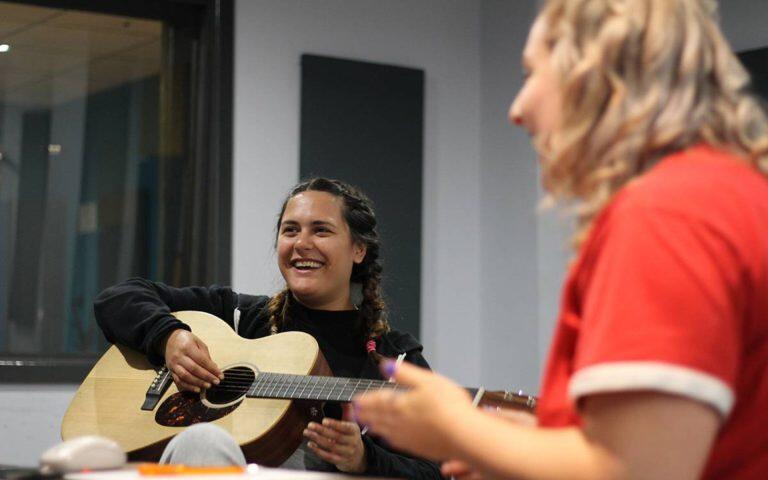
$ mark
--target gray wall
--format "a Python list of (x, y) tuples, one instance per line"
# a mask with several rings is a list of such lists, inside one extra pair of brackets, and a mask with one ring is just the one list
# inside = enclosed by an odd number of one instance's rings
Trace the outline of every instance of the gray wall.
[(549, 297), (537, 287), (538, 218), (535, 211), (539, 195), (536, 157), (525, 132), (511, 126), (508, 120), (509, 105), (522, 82), (523, 75), (520, 57), (530, 23), (536, 12), (535, 2), (512, 2), (504, 0), (482, 1), (481, 24), (481, 159), (481, 192), (477, 200), (481, 212), (481, 280), (477, 287), (481, 300), (481, 359), (479, 380), (490, 389), (513, 388), (535, 392), (539, 375), (539, 331), (538, 301)]
[(0, 404), (2, 408), (0, 415), (0, 464), (33, 466), (37, 464), (40, 454), (46, 449), (56, 444), (60, 439), (61, 420), (77, 387), (73, 385), (0, 385)]
[[(508, 126), (505, 112), (521, 81), (519, 55), (536, 0), (411, 1), (327, 0), (312, 2), (293, 0), (238, 1), (236, 5), (235, 91), (234, 194), (233, 285), (246, 292), (269, 293), (279, 287), (271, 247), (271, 229), (281, 197), (298, 176), (299, 52), (306, 51), (424, 68), (427, 72), (425, 139), (422, 335), (428, 358), (437, 369), (466, 383), (484, 382), (489, 388), (512, 387), (535, 391), (554, 318), (566, 251), (561, 248), (568, 231), (555, 211), (537, 215), (534, 210), (540, 196), (535, 157), (524, 134)], [(56, 442), (62, 415), (76, 387), (0, 385), (0, 439), (15, 439), (0, 446), (0, 463), (35, 464), (41, 450)], [(762, 24), (768, 16), (768, 1), (728, 0), (723, 15), (723, 27), (736, 50), (768, 46), (768, 31)]]

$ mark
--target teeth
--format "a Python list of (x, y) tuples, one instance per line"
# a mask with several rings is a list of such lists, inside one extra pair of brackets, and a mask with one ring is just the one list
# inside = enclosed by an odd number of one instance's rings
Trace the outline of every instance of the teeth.
[(294, 262), (294, 266), (296, 267), (303, 268), (319, 268), (323, 265), (319, 262), (306, 260), (302, 261), (298, 261)]

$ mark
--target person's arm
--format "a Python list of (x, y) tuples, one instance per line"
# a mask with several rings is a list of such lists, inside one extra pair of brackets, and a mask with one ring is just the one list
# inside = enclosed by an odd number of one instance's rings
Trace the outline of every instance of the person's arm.
[(397, 382), (414, 387), (407, 393), (379, 392), (363, 396), (356, 400), (358, 418), (398, 448), (429, 458), (462, 460), (489, 478), (554, 479), (653, 479), (660, 478), (693, 479), (700, 475), (720, 423), (720, 417), (711, 407), (687, 398), (659, 393), (641, 392), (587, 396), (582, 407), (583, 428), (544, 428), (520, 426), (485, 414), (473, 408), (466, 393), (447, 379), (403, 364), (396, 374)]
[[(683, 480), (699, 478), (704, 466), (719, 425), (719, 418), (714, 410), (695, 401), (666, 394), (637, 392), (631, 393), (601, 395), (586, 399), (583, 412), (584, 428), (550, 429), (526, 429), (477, 414), (464, 417), (454, 424), (450, 437), (451, 448), (455, 457), (462, 459), (490, 477), (500, 476), (527, 479), (650, 479), (671, 478)], [(509, 448), (497, 448), (505, 444)]]
[(94, 301), (94, 311), (96, 320), (108, 341), (125, 345), (145, 353), (153, 363), (162, 363), (162, 354), (161, 343), (173, 330), (180, 329), (189, 330), (189, 327), (171, 315), (171, 311), (186, 310), (196, 310), (210, 313), (232, 324), (237, 295), (227, 287), (196, 287), (176, 288), (160, 283), (138, 278), (133, 278), (102, 291)]
[[(403, 452), (393, 450), (392, 446), (387, 444), (379, 438), (372, 436), (366, 435), (362, 437), (366, 452), (367, 467), (365, 472), (371, 475), (400, 478), (419, 479), (441, 479), (440, 467), (438, 463), (421, 458), (410, 456)], [(405, 358), (405, 362), (427, 369), (431, 368), (421, 352), (421, 345), (408, 351)]]

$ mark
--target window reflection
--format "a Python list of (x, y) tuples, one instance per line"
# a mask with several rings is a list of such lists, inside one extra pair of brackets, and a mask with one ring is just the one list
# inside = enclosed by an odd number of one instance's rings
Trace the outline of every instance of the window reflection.
[(158, 266), (158, 191), (159, 111), (162, 23), (154, 21), (0, 2), (0, 43), (9, 45), (0, 55), (0, 353), (77, 354), (101, 351), (105, 343), (92, 318), (92, 300), (101, 288), (132, 275), (156, 278)]

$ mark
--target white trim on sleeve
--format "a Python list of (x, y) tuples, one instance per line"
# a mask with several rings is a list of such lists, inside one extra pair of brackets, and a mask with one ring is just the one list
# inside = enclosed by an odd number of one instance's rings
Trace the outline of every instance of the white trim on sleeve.
[(715, 408), (725, 420), (731, 411), (734, 401), (733, 391), (727, 384), (715, 376), (693, 369), (667, 363), (650, 361), (629, 361), (598, 364), (578, 370), (571, 379), (569, 385), (569, 397), (575, 401), (590, 394), (639, 390), (651, 390), (680, 395), (705, 403)]
[(234, 310), (233, 315), (233, 321), (234, 331), (239, 334), (239, 324), (241, 312), (237, 306)]

